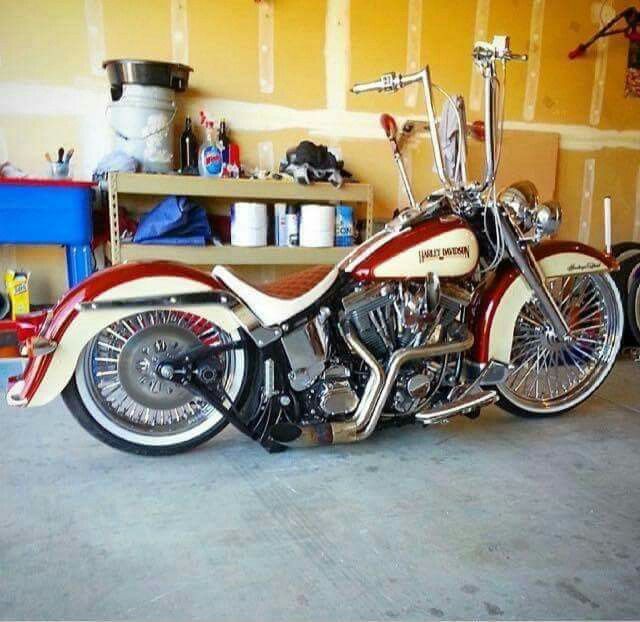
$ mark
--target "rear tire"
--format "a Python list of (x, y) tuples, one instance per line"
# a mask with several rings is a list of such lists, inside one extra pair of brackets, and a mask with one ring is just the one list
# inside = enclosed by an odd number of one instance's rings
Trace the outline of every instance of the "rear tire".
[(626, 315), (626, 323), (629, 330), (635, 341), (635, 345), (640, 345), (640, 271), (632, 281), (627, 298)]
[[(636, 249), (628, 249), (620, 255), (620, 268), (617, 272), (613, 273), (613, 279), (619, 291), (623, 307), (626, 312), (629, 308), (630, 290), (632, 285), (631, 276), (636, 267), (640, 261), (640, 250)], [(627, 313), (624, 324), (623, 343), (626, 346), (640, 345), (631, 327), (632, 317)]]
[(619, 261), (623, 261), (627, 256), (631, 256), (633, 253), (629, 251), (640, 251), (640, 242), (626, 241), (628, 242), (621, 242), (613, 245), (611, 252), (614, 257)]
[(221, 382), (238, 410), (252, 403), (252, 398), (260, 394), (260, 373), (259, 358), (248, 338), (238, 330), (232, 336), (203, 318), (180, 311), (154, 310), (124, 318), (105, 328), (88, 343), (79, 358), (75, 374), (62, 393), (63, 400), (81, 426), (97, 439), (117, 449), (140, 455), (159, 456), (184, 452), (209, 440), (226, 428), (227, 420), (214, 407), (181, 386), (162, 380), (155, 372), (158, 362), (164, 359), (177, 360), (184, 351), (198, 344), (213, 345), (233, 341), (242, 342), (242, 348), (230, 350), (220, 355)]
[(189, 450), (209, 440), (221, 432), (229, 424), (225, 419), (221, 419), (207, 432), (188, 441), (165, 446), (151, 446), (127, 441), (109, 432), (96, 421), (86, 407), (80, 394), (74, 376), (63, 391), (62, 396), (63, 401), (74, 417), (83, 428), (96, 439), (116, 449), (130, 453), (149, 456), (163, 456), (181, 453)]

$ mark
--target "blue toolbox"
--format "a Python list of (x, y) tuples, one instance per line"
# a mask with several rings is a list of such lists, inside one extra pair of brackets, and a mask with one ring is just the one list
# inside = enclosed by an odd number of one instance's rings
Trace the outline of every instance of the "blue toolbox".
[(69, 286), (74, 286), (92, 273), (93, 263), (91, 248), (92, 232), (92, 183), (67, 180), (47, 180), (20, 178), (0, 178), (0, 244), (23, 245), (62, 245), (66, 247), (67, 270)]

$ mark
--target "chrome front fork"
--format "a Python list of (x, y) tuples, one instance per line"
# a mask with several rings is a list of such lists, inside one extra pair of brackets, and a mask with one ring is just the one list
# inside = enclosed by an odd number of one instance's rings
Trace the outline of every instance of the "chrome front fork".
[(509, 254), (529, 286), (533, 291), (545, 315), (549, 321), (558, 339), (565, 340), (570, 337), (570, 329), (556, 301), (547, 286), (545, 278), (529, 246), (520, 241), (515, 227), (503, 212), (499, 212), (504, 240)]

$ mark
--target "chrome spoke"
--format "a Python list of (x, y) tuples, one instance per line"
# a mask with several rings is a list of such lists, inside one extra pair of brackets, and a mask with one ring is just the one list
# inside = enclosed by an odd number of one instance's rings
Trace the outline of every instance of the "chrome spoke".
[(612, 363), (619, 343), (621, 327), (619, 311), (609, 277), (586, 274), (582, 275), (559, 277), (549, 282), (549, 288), (566, 318), (570, 328), (570, 338), (566, 341), (558, 340), (535, 299), (525, 304), (520, 313), (514, 331), (511, 362), (513, 369), (508, 379), (500, 388), (508, 398), (526, 410), (545, 412), (548, 408), (560, 409), (597, 385)]
[[(170, 435), (187, 432), (210, 420), (220, 421), (220, 415), (211, 405), (196, 397), (185, 388), (160, 378), (156, 372), (159, 361), (180, 357), (181, 353), (201, 343), (209, 345), (230, 341), (231, 337), (205, 318), (186, 312), (170, 310), (154, 310), (142, 312), (120, 320), (104, 328), (95, 340), (89, 352), (90, 363), (85, 372), (89, 389), (104, 416), (126, 430), (143, 435)], [(235, 352), (231, 351), (221, 354), (222, 373), (221, 386), (228, 392), (231, 388), (234, 368)]]

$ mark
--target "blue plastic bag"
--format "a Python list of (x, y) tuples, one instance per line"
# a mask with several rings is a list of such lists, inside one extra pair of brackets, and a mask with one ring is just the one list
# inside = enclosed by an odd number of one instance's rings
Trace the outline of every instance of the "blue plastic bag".
[(213, 238), (205, 210), (184, 197), (168, 196), (149, 212), (142, 216), (133, 240), (135, 243), (152, 244), (190, 245), (197, 246), (205, 245)]

